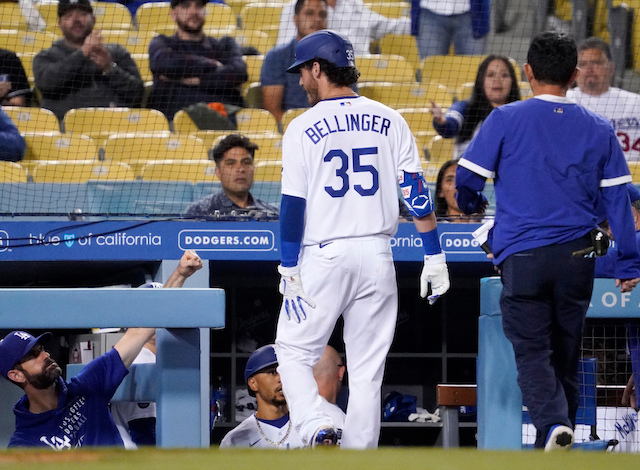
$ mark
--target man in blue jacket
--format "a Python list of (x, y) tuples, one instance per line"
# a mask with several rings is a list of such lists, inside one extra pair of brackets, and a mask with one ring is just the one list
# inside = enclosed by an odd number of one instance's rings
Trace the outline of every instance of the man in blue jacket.
[(18, 129), (9, 116), (0, 107), (0, 161), (10, 161), (15, 162), (23, 159), (26, 149), (26, 144)]
[(537, 432), (536, 447), (550, 450), (571, 448), (579, 397), (578, 366), (584, 320), (592, 294), (595, 262), (593, 258), (577, 255), (592, 243), (591, 234), (597, 223), (596, 205), (602, 199), (618, 245), (615, 278), (622, 292), (631, 291), (640, 280), (640, 258), (626, 185), (632, 179), (614, 130), (608, 121), (566, 98), (566, 92), (577, 76), (577, 47), (572, 39), (554, 32), (538, 34), (532, 41), (524, 68), (534, 95), (533, 99), (508, 104), (493, 110), (459, 162), (456, 177), (458, 206), (466, 213), (472, 213), (486, 200), (481, 193), (487, 178), (493, 178), (496, 196), (496, 213), (492, 244), (495, 265), (500, 267), (503, 288), (500, 301), (505, 334), (514, 347), (519, 386)]

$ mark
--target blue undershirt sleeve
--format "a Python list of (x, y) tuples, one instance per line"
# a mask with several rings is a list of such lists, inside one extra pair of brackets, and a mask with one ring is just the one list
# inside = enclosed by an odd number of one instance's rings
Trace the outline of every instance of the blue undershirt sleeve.
[(482, 194), (485, 184), (485, 178), (459, 165), (456, 170), (456, 190), (457, 188), (456, 201), (459, 208), (466, 214), (471, 214), (478, 211), (487, 202), (487, 198)]
[(282, 267), (292, 267), (297, 265), (304, 228), (304, 218), (306, 206), (306, 199), (288, 195), (283, 195), (281, 204), (280, 215), (281, 260)]
[[(618, 256), (615, 268), (615, 279), (631, 279), (640, 277), (638, 246), (635, 233), (635, 225), (627, 190), (624, 184), (600, 188), (602, 193), (610, 225), (615, 238), (618, 251)], [(625, 201), (626, 198), (626, 204), (619, 201)]]

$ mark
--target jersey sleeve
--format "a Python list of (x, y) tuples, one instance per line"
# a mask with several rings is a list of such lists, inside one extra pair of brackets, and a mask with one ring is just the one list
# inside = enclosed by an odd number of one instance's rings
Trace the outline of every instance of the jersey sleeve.
[(69, 381), (69, 389), (75, 388), (74, 392), (88, 394), (98, 396), (102, 396), (109, 401), (128, 372), (117, 350), (112, 348), (112, 350), (93, 360), (75, 377)]
[(415, 139), (408, 125), (404, 119), (400, 117), (399, 135), (398, 160), (398, 176), (401, 172), (414, 173), (418, 173), (423, 171), (420, 161), (419, 152)]
[(478, 133), (471, 142), (457, 164), (486, 179), (494, 177), (504, 140), (504, 120), (500, 109), (494, 109), (483, 123)]
[(303, 156), (303, 150), (300, 141), (299, 136), (295, 135), (296, 132), (302, 132), (299, 126), (293, 125), (291, 123), (288, 127), (283, 138), (282, 177), (282, 194), (301, 198), (306, 200), (308, 191), (306, 171), (302, 160)]

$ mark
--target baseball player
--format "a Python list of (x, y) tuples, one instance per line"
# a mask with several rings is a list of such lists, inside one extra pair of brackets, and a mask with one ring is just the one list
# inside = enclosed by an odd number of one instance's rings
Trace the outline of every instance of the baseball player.
[(296, 429), (292, 426), (279, 375), (277, 370), (278, 362), (273, 345), (265, 345), (252, 353), (248, 360), (245, 370), (245, 382), (248, 386), (249, 394), (257, 399), (257, 411), (241, 423), (224, 437), (220, 444), (220, 448), (237, 447), (290, 449), (303, 447), (303, 443)]
[(627, 161), (640, 161), (640, 95), (611, 86), (615, 71), (609, 46), (603, 39), (591, 37), (585, 40), (578, 48), (578, 67), (580, 71), (576, 80), (578, 87), (568, 91), (567, 96), (588, 109), (608, 119), (614, 128)]
[(323, 411), (312, 369), (324, 350), (338, 318), (344, 317), (344, 338), (350, 373), (350, 393), (342, 445), (349, 448), (377, 447), (380, 425), (380, 391), (386, 356), (392, 341), (397, 317), (397, 291), (390, 239), (396, 233), (399, 215), (396, 187), (399, 181), (407, 206), (411, 211), (426, 253), (421, 279), (421, 295), (425, 297), (431, 284), (430, 304), (449, 289), (449, 279), (445, 256), (441, 251), (431, 196), (422, 174), (417, 147), (407, 124), (394, 110), (354, 93), (350, 88), (358, 78), (351, 41), (330, 29), (306, 35), (296, 46), (296, 60), (287, 71), (301, 74), (300, 83), (307, 93), (312, 108), (291, 122), (283, 138), (283, 170), (282, 177), (280, 290), (283, 300), (277, 328), (276, 349), (285, 394), (294, 424), (307, 445), (335, 445), (337, 434), (330, 417)]

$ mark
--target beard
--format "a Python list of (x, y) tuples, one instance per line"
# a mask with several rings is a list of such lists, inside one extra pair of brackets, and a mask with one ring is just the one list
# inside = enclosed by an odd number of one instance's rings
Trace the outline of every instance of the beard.
[(77, 33), (74, 29), (76, 25), (75, 23), (72, 27), (63, 31), (64, 38), (70, 43), (75, 44), (82, 45), (87, 36), (90, 34), (93, 29), (93, 24), (89, 24), (83, 29), (78, 32)]
[(185, 21), (177, 20), (176, 21), (178, 28), (189, 34), (199, 34), (203, 31), (204, 23), (204, 19), (197, 22), (196, 26), (190, 26), (189, 21)]
[[(45, 362), (41, 373), (32, 375), (22, 369), (22, 372), (29, 383), (35, 388), (41, 390), (48, 388), (55, 383), (62, 373), (61, 369), (56, 362), (51, 359)], [(55, 364), (55, 367), (48, 367), (52, 364)]]
[(308, 100), (312, 107), (320, 101), (317, 82), (311, 80), (305, 84), (304, 88), (307, 94)]

